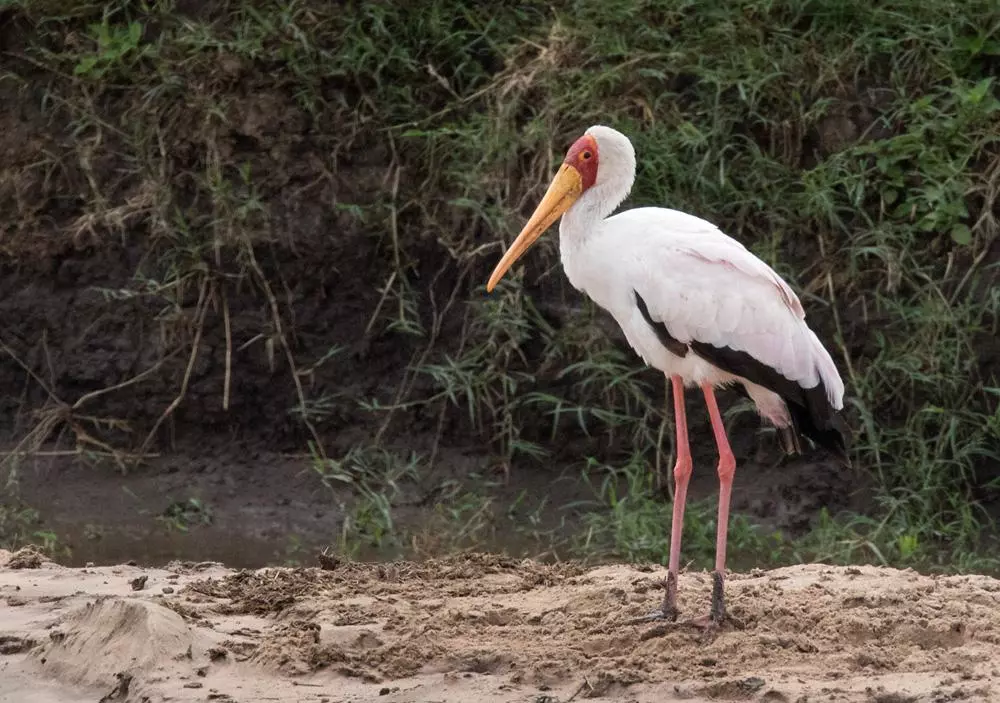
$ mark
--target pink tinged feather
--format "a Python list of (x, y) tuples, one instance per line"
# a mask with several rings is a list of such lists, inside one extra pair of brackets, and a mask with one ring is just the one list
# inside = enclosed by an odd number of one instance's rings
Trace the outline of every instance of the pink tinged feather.
[[(771, 268), (755, 257), (744, 247), (734, 240), (727, 238), (722, 245), (716, 243), (706, 244), (702, 249), (687, 248), (683, 251), (690, 255), (734, 271), (738, 271), (752, 278), (762, 278), (768, 281), (776, 290), (780, 299), (789, 310), (799, 319), (805, 319), (804, 310), (798, 298), (785, 281), (778, 276)], [(731, 258), (726, 254), (738, 252), (745, 255), (738, 258)]]

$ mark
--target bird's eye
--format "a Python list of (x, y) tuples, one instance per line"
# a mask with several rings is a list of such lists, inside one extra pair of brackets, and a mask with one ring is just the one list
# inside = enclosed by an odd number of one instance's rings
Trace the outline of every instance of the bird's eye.
[(582, 152), (581, 157), (584, 160), (589, 160), (591, 159), (593, 155), (591, 151), (587, 150)]

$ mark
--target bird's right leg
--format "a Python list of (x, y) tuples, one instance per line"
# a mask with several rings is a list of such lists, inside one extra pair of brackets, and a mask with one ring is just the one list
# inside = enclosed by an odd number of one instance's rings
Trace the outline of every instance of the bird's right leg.
[(672, 385), (676, 434), (676, 449), (677, 457), (674, 469), (675, 488), (673, 502), (668, 571), (665, 583), (665, 595), (662, 608), (649, 615), (640, 617), (630, 621), (636, 623), (667, 620), (674, 623), (678, 615), (676, 604), (677, 587), (680, 562), (680, 548), (687, 491), (692, 469), (692, 462), (689, 445), (684, 398), (684, 390), (683, 381), (680, 376), (675, 375), (670, 377)]
[(680, 559), (680, 548), (687, 491), (692, 469), (686, 418), (683, 381), (680, 376), (675, 375), (671, 377), (672, 384), (676, 435), (676, 463), (674, 469), (675, 488), (673, 502), (669, 558), (664, 600), (662, 608), (663, 617), (670, 621), (676, 620), (678, 613), (676, 606), (676, 598)]

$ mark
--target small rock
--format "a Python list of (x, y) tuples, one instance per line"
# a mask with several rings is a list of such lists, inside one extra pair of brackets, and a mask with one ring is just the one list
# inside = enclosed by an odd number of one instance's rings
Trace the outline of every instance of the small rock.
[(183, 688), (192, 689), (199, 689), (203, 687), (203, 683), (199, 682), (188, 682), (183, 685)]
[(165, 594), (170, 594), (174, 593), (174, 588), (173, 588), (169, 586), (166, 586), (162, 588), (162, 592)]
[(129, 582), (131, 587), (133, 591), (138, 591), (144, 589), (148, 580), (148, 575), (144, 574), (133, 579)]

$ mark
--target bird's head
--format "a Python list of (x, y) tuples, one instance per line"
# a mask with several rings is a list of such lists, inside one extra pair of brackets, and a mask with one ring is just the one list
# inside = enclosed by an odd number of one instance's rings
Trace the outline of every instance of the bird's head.
[(572, 144), (545, 194), (519, 235), (494, 269), (487, 285), (487, 291), (491, 292), (506, 272), (543, 233), (574, 205), (586, 202), (593, 206), (597, 217), (606, 217), (625, 198), (631, 188), (635, 173), (635, 154), (631, 143), (625, 135), (611, 128), (598, 125), (590, 128)]

